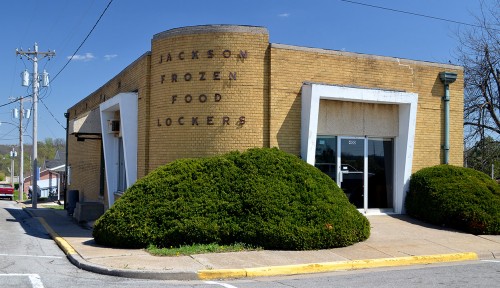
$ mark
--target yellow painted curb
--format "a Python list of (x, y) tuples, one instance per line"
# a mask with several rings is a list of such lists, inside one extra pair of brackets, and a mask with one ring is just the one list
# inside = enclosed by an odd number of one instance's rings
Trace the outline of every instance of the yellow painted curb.
[(35, 218), (41, 223), (49, 234), (57, 244), (65, 253), (67, 255), (73, 254), (77, 254), (77, 253), (69, 243), (63, 238), (58, 235), (48, 224), (43, 217), (33, 217)]
[(303, 264), (297, 265), (275, 266), (251, 268), (233, 269), (224, 269), (202, 270), (198, 270), (198, 276), (200, 280), (231, 278), (260, 277), (270, 276), (287, 275), (328, 272), (342, 270), (351, 270), (384, 267), (401, 266), (462, 261), (478, 260), (477, 254), (473, 252), (466, 252), (464, 253), (440, 254), (391, 258), (387, 258), (360, 260), (342, 261), (334, 262)]

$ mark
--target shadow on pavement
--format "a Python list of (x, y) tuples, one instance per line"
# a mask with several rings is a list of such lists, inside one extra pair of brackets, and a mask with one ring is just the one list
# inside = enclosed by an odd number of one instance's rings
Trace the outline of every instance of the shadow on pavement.
[(437, 225), (425, 222), (421, 220), (416, 219), (406, 214), (388, 214), (387, 216), (394, 218), (407, 223), (419, 226), (426, 228), (444, 231), (459, 233), (468, 234), (470, 234), (453, 228), (443, 225)]
[(5, 209), (13, 218), (9, 219), (8, 217), (5, 221), (12, 222), (18, 222), (25, 232), (25, 234), (31, 236), (39, 238), (48, 239), (52, 238), (47, 232), (40, 224), (37, 220), (32, 218), (27, 212), (21, 209), (5, 208)]

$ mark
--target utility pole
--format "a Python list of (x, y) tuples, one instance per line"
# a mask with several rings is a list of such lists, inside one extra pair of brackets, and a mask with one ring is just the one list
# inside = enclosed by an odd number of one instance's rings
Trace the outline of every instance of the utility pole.
[(23, 131), (22, 121), (24, 116), (23, 103), (23, 98), (19, 99), (20, 104), (19, 123), (19, 132), (20, 154), (20, 168), (19, 179), (18, 184), (19, 182), (18, 194), (19, 202), (23, 202), (24, 186), (24, 157), (23, 136)]
[[(38, 108), (37, 110), (38, 102), (39, 83), (38, 66), (38, 57), (41, 56), (42, 58), (55, 56), (55, 51), (42, 52), (38, 52), (38, 46), (36, 42), (34, 45), (34, 51), (27, 50), (27, 52), (20, 50), (16, 49), (16, 55), (26, 56), (25, 57), (33, 62), (33, 76), (32, 80), (33, 92), (33, 157), (32, 186), (32, 208), (37, 209), (38, 184), (37, 181), (38, 173), (37, 140), (37, 118)], [(42, 75), (42, 86), (47, 88), (48, 84), (48, 73), (44, 71)], [(29, 78), (28, 72), (25, 70), (22, 75), (23, 75), (23, 86), (28, 86)]]
[(19, 112), (17, 109), (14, 109), (13, 118), (19, 118), (19, 126), (18, 124), (19, 132), (19, 147), (20, 151), (19, 172), (19, 178), (18, 182), (19, 186), (19, 195), (18, 200), (22, 203), (24, 195), (24, 154), (23, 131), (23, 118), (29, 118), (30, 115), (29, 110), (24, 111), (23, 105), (23, 101), (30, 99), (23, 99), (23, 97), (16, 98), (12, 97), (9, 97), (9, 100), (13, 101), (15, 100), (19, 100), (20, 104)]

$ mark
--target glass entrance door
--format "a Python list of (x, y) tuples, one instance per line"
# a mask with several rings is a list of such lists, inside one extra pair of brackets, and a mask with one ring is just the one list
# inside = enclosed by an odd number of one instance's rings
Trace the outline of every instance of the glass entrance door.
[(366, 167), (367, 163), (366, 158), (366, 138), (356, 137), (340, 137), (339, 145), (338, 149), (339, 153), (338, 168), (338, 179), (337, 183), (342, 190), (344, 191), (350, 202), (360, 209), (364, 209), (367, 207), (366, 202), (367, 198), (365, 197), (367, 186)]
[(394, 180), (394, 148), (393, 139), (387, 138), (350, 137), (328, 136), (318, 136), (317, 140), (315, 166), (325, 173), (330, 176), (345, 193), (351, 203), (366, 213), (370, 210), (373, 212), (393, 212), (394, 192), (393, 186)]

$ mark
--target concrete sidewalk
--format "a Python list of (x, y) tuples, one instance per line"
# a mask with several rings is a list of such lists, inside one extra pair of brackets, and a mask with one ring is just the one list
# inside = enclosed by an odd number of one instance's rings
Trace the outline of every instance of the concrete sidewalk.
[(297, 274), (405, 265), (426, 264), (441, 262), (461, 261), (481, 259), (500, 259), (500, 235), (490, 236), (477, 236), (426, 224), (412, 219), (404, 215), (386, 215), (368, 216), (371, 226), (371, 235), (368, 240), (348, 247), (314, 251), (253, 251), (194, 255), (190, 256), (164, 257), (151, 256), (143, 250), (106, 248), (95, 244), (91, 230), (77, 224), (72, 217), (67, 216), (67, 211), (42, 208), (24, 208), (32, 217), (37, 217), (74, 265), (92, 272), (123, 277), (153, 279), (188, 280), (234, 278)]

